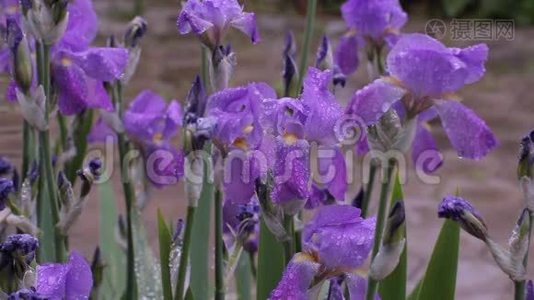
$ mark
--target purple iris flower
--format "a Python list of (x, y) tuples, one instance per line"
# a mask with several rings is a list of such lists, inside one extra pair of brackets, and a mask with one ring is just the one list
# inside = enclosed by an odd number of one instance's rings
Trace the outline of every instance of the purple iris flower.
[(327, 280), (343, 274), (346, 278), (351, 295), (351, 299), (363, 299), (360, 294), (365, 293), (365, 280), (351, 273), (355, 269), (361, 266), (367, 258), (372, 247), (375, 223), (375, 218), (366, 219), (360, 218), (360, 210), (352, 206), (344, 205), (329, 205), (320, 207), (315, 215), (304, 227), (302, 239), (303, 252), (296, 254), (288, 265), (280, 282), (271, 295), (271, 299), (307, 299), (307, 291), (317, 275), (321, 274), (321, 280)]
[(380, 43), (385, 40), (387, 40), (398, 33), (399, 29), (407, 22), (407, 15), (403, 10), (398, 0), (378, 0), (374, 1), (364, 0), (349, 0), (342, 5), (341, 9), (342, 15), (348, 27), (358, 35), (362, 37), (366, 40), (370, 40), (376, 43)]
[(303, 92), (300, 99), (284, 98), (278, 100), (274, 99), (268, 99), (263, 102), (264, 115), (261, 119), (267, 133), (275, 137), (274, 150), (275, 156), (273, 170), (275, 185), (272, 196), (273, 201), (283, 205), (293, 211), (302, 207), (307, 199), (315, 194), (311, 191), (310, 155), (310, 143), (318, 144), (318, 161), (320, 180), (314, 183), (327, 190), (336, 199), (343, 200), (347, 188), (346, 175), (346, 166), (339, 145), (338, 121), (343, 118), (343, 109), (329, 88), (332, 82), (333, 74), (331, 70), (321, 71), (315, 68), (309, 68), (308, 73), (305, 78)]
[[(439, 116), (446, 133), (459, 156), (472, 159), (479, 159), (489, 153), (497, 144), (496, 138), (484, 121), (477, 116), (474, 112), (457, 101), (453, 93), (465, 85), (478, 81), (485, 72), (484, 63), (487, 59), (488, 49), (485, 43), (462, 49), (446, 47), (438, 41), (426, 35), (420, 34), (407, 34), (402, 37), (388, 55), (387, 60), (387, 65), (390, 76), (376, 80), (356, 93), (353, 98), (347, 110), (355, 113), (362, 118), (366, 125), (374, 125), (389, 108), (397, 106), (399, 101), (407, 120), (420, 116), (425, 122), (429, 115)], [(427, 131), (423, 127), (418, 130), (416, 138), (417, 151), (435, 148), (435, 143)]]
[(372, 247), (373, 241), (375, 222), (375, 218), (363, 219), (360, 215), (360, 209), (347, 205), (328, 205), (320, 207), (313, 219), (308, 222), (304, 228), (302, 237), (303, 249), (306, 252), (311, 253), (315, 256), (319, 257), (321, 263), (325, 268), (334, 270), (339, 269), (354, 269), (359, 267), (364, 263), (368, 256)]
[(88, 48), (96, 35), (98, 26), (96, 15), (90, 0), (76, 0), (68, 4), (69, 18), (66, 32), (62, 39), (54, 46), (51, 64), (53, 83), (58, 87), (59, 95), (58, 105), (61, 113), (65, 115), (71, 115), (79, 113), (88, 108), (98, 108), (110, 111), (114, 109), (110, 99), (103, 86), (103, 82), (116, 80), (122, 76), (128, 60), (128, 53), (126, 49), (120, 48)]
[(533, 280), (528, 280), (526, 287), (526, 300), (534, 300), (534, 285), (532, 281)]
[(212, 95), (209, 99), (206, 112), (207, 118), (214, 120), (215, 126), (212, 137), (214, 142), (223, 153), (224, 161), (224, 178), (223, 187), (225, 195), (231, 195), (230, 200), (237, 203), (244, 204), (248, 203), (255, 192), (255, 181), (266, 169), (265, 156), (257, 156), (263, 139), (263, 129), (260, 122), (261, 110), (261, 105), (264, 99), (277, 97), (274, 90), (264, 83), (253, 83), (243, 87), (229, 88)]
[(184, 5), (177, 19), (177, 26), (180, 33), (185, 34), (192, 32), (200, 37), (203, 42), (208, 46), (213, 49), (217, 46), (221, 45), (223, 39), (229, 27), (233, 27), (245, 33), (251, 40), (253, 44), (259, 43), (260, 37), (256, 25), (256, 18), (254, 13), (243, 12), (243, 8), (237, 0), (206, 0), (202, 1), (196, 0), (188, 0)]
[(87, 141), (90, 143), (105, 143), (107, 139), (111, 139), (114, 143), (117, 138), (116, 132), (108, 125), (102, 116), (101, 116), (92, 127), (90, 132), (87, 137)]
[(39, 265), (36, 270), (37, 275), (36, 282), (36, 289), (37, 293), (49, 299), (88, 299), (93, 285), (93, 281), (91, 269), (89, 265), (83, 256), (74, 250), (70, 255), (68, 262), (62, 264), (58, 263), (54, 263)]
[(206, 113), (207, 117), (215, 119), (217, 124), (213, 134), (213, 138), (215, 142), (220, 148), (228, 150), (233, 149), (241, 149), (243, 150), (256, 149), (260, 146), (263, 134), (263, 130), (260, 123), (261, 109), (261, 105), (264, 99), (268, 99), (277, 98), (274, 90), (264, 83), (253, 83), (246, 86), (226, 89), (216, 93), (209, 98)]
[(183, 169), (184, 159), (182, 151), (177, 150), (172, 144), (172, 139), (177, 136), (182, 125), (183, 115), (180, 104), (175, 100), (167, 104), (163, 98), (150, 90), (144, 90), (132, 101), (123, 116), (124, 127), (129, 136), (140, 145), (144, 152), (148, 178), (157, 186), (167, 185), (174, 183), (183, 176)]

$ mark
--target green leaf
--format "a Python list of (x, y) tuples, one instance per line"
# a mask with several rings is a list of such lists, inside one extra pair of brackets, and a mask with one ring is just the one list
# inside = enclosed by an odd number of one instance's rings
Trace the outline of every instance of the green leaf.
[(257, 298), (259, 300), (268, 299), (270, 293), (276, 286), (281, 278), (285, 266), (284, 259), (284, 250), (282, 243), (278, 242), (276, 238), (265, 224), (262, 216), (260, 228), (260, 233), (258, 259)]
[(185, 300), (194, 300), (193, 292), (192, 291), (191, 287), (189, 287), (186, 292), (185, 296)]
[(238, 300), (252, 300), (251, 294), (252, 286), (252, 278), (250, 261), (250, 257), (247, 255), (241, 255), (235, 271), (236, 293), (237, 291)]
[(37, 206), (38, 222), (38, 226), (42, 231), (39, 242), (40, 243), (38, 261), (39, 263), (50, 262), (55, 262), (55, 246), (54, 242), (55, 234), (55, 230), (54, 225), (52, 221), (50, 203), (48, 195), (47, 188), (42, 176), (40, 176), (39, 181), (38, 202)]
[[(386, 300), (405, 299), (406, 295), (407, 267), (407, 240), (406, 242), (398, 264), (395, 270), (387, 277), (382, 280), (379, 284), (379, 292), (381, 299)], [(395, 177), (391, 200), (391, 205), (398, 201), (403, 201), (404, 197), (398, 171)], [(404, 233), (403, 234), (406, 239), (406, 225), (403, 228)]]
[(162, 282), (159, 264), (156, 261), (150, 248), (139, 211), (135, 205), (133, 206), (131, 211), (132, 223), (132, 227), (133, 243), (135, 251), (135, 256), (134, 261), (138, 293), (138, 299), (163, 299)]
[(163, 295), (165, 300), (172, 300), (172, 288), (171, 284), (169, 264), (170, 254), (172, 239), (172, 235), (170, 230), (166, 223), (164, 218), (159, 209), (158, 210), (158, 221), (159, 243), (160, 255), (161, 275), (162, 281)]
[(103, 276), (102, 285), (100, 289), (100, 297), (103, 299), (107, 298), (114, 299), (119, 299), (124, 291), (126, 283), (126, 275), (125, 277), (126, 264), (125, 253), (119, 246), (116, 241), (115, 233), (115, 229), (117, 222), (117, 210), (114, 191), (111, 182), (107, 181), (99, 185), (100, 200), (99, 231), (99, 241), (101, 252), (105, 265), (103, 272)]
[(423, 300), (429, 299), (440, 300), (453, 300), (455, 295), (456, 278), (459, 249), (459, 226), (456, 222), (449, 220), (445, 220), (436, 243), (429, 263), (418, 295), (418, 299)]
[(209, 164), (205, 164), (204, 170), (203, 187), (198, 206), (195, 213), (195, 217), (192, 230), (192, 238), (190, 248), (190, 261), (191, 267), (190, 284), (191, 292), (195, 299), (209, 299), (210, 295), (207, 285), (209, 281), (209, 253), (210, 245), (209, 241), (211, 225), (211, 208), (213, 200), (213, 195), (214, 191), (213, 184), (209, 179), (209, 172), (211, 172)]

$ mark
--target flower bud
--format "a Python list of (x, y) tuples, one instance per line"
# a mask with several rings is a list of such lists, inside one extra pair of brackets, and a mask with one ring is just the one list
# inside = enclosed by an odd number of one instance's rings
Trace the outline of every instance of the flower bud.
[(438, 217), (450, 219), (457, 221), (464, 230), (475, 237), (484, 241), (487, 239), (487, 228), (481, 216), (469, 202), (460, 197), (453, 196), (449, 195), (449, 196), (444, 197), (438, 208)]
[(7, 274), (9, 280), (15, 280), (22, 281), (27, 269), (35, 257), (35, 252), (39, 246), (39, 240), (28, 234), (15, 234), (7, 237), (5, 241), (0, 244), (0, 270), (3, 274)]
[(272, 173), (267, 176), (267, 182), (263, 182), (260, 178), (257, 178), (255, 182), (257, 195), (260, 205), (262, 213), (262, 218), (265, 224), (271, 232), (276, 237), (278, 241), (285, 241), (291, 238), (286, 231), (283, 224), (284, 216), (283, 210), (280, 206), (276, 206), (272, 203), (270, 195), (273, 183)]
[(12, 74), (18, 87), (26, 94), (28, 94), (33, 80), (33, 72), (31, 54), (29, 46), (26, 37), (14, 18), (7, 18), (7, 42), (10, 48), (12, 56)]
[(290, 92), (293, 87), (292, 84), (294, 80), (292, 80), (298, 76), (297, 71), (297, 67), (296, 63), (294, 59), (295, 48), (294, 37), (292, 33), (288, 32), (286, 36), (286, 41), (285, 48), (283, 54), (283, 63), (284, 67), (282, 77), (283, 75), (284, 87), (284, 96), (289, 96)]
[(330, 42), (327, 36), (325, 35), (324, 35), (321, 42), (316, 54), (316, 58), (315, 67), (322, 70), (325, 70), (333, 68), (334, 64), (333, 60), (333, 56)]
[(213, 67), (210, 72), (211, 78), (212, 87), (214, 91), (220, 91), (228, 87), (229, 81), (233, 73), (233, 70), (236, 64), (236, 60), (235, 53), (233, 53), (230, 46), (225, 47), (219, 46), (213, 51), (212, 58), (212, 63)]
[(141, 39), (145, 34), (147, 30), (147, 23), (145, 19), (137, 15), (129, 24), (126, 32), (124, 38), (124, 43), (127, 48), (133, 48), (137, 47)]
[(370, 277), (376, 280), (382, 280), (394, 271), (398, 264), (405, 245), (405, 216), (404, 205), (402, 201), (399, 201), (394, 204), (388, 217), (381, 248), (377, 254), (373, 259), (370, 269)]
[(48, 130), (48, 123), (45, 117), (45, 103), (46, 97), (42, 85), (33, 90), (30, 95), (25, 94), (17, 89), (16, 92), (17, 99), (20, 106), (21, 112), (22, 115), (27, 122), (35, 128), (41, 131)]
[(372, 150), (378, 151), (382, 154), (391, 150), (397, 150), (404, 153), (410, 148), (415, 137), (416, 129), (416, 120), (412, 119), (403, 124), (402, 123), (398, 115), (394, 109), (389, 109), (380, 119), (378, 123), (368, 127), (368, 141)]
[(207, 102), (207, 96), (202, 82), (200, 76), (197, 75), (193, 83), (191, 88), (188, 93), (186, 99), (186, 106), (184, 116), (184, 124), (192, 124), (196, 123), (197, 119), (202, 118), (205, 113)]
[(61, 39), (67, 27), (69, 14), (67, 8), (69, 0), (33, 0), (31, 4), (27, 1), (23, 1), (23, 10), (27, 27), (35, 38), (47, 45), (52, 45)]
[(532, 179), (534, 171), (534, 129), (522, 139), (520, 143), (518, 169), (517, 171), (519, 179), (523, 177), (527, 177)]
[(102, 162), (98, 157), (89, 161), (88, 165), (82, 170), (78, 170), (77, 174), (82, 181), (82, 186), (80, 196), (82, 199), (88, 195), (95, 180), (98, 180), (101, 174)]

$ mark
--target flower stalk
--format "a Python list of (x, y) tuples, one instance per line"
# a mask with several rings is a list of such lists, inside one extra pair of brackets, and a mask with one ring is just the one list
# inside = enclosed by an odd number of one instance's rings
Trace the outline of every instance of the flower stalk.
[[(390, 159), (385, 169), (386, 173), (383, 181), (381, 187), (380, 199), (376, 224), (374, 236), (374, 240), (371, 258), (374, 259), (378, 252), (380, 248), (382, 241), (383, 231), (386, 219), (386, 216), (389, 192), (392, 180), (393, 171), (395, 166), (395, 160)], [(366, 298), (368, 300), (373, 300), (377, 291), (378, 281), (371, 278), (369, 278), (367, 287)]]
[[(48, 198), (50, 210), (50, 216), (54, 225), (59, 222), (59, 209), (57, 200), (58, 193), (55, 178), (56, 178), (51, 159), (49, 129), (39, 131), (39, 139), (40, 169), (42, 176), (38, 177), (41, 183), (39, 187), (45, 187), (45, 189), (41, 189), (39, 195), (40, 209), (39, 221), (41, 222), (48, 217), (48, 213), (44, 210), (43, 201), (44, 201)], [(50, 107), (51, 92), (50, 67), (50, 45), (42, 43), (37, 43), (36, 55), (39, 66), (39, 84), (43, 86), (46, 97), (45, 104), (45, 121), (48, 122)], [(55, 256), (56, 261), (61, 262), (66, 259), (65, 250), (65, 244), (63, 238), (60, 233), (58, 228), (54, 228), (54, 234)], [(47, 191), (47, 198), (43, 195), (45, 190)]]
[[(135, 193), (133, 184), (129, 174), (128, 166), (121, 166), (121, 175), (123, 190), (125, 198), (125, 202), (127, 219), (127, 243), (128, 247), (127, 252), (127, 278), (125, 294), (126, 299), (134, 299), (137, 294), (137, 289), (135, 275), (135, 262), (133, 240), (132, 216), (135, 203)], [(122, 86), (121, 81), (117, 81), (111, 86), (112, 95), (112, 99), (117, 111), (118, 115), (122, 117), (123, 111)], [(126, 158), (130, 147), (129, 143), (124, 132), (117, 133), (118, 137), (119, 156), (122, 160)]]
[(299, 66), (299, 77), (297, 86), (296, 91), (297, 96), (301, 91), (303, 85), (304, 79), (306, 72), (306, 68), (308, 59), (309, 49), (314, 30), (314, 25), (316, 16), (317, 4), (317, 0), (307, 0), (307, 7), (306, 26), (301, 54), (301, 58)]
[(218, 187), (215, 191), (215, 257), (215, 300), (225, 300), (224, 263), (223, 248), (224, 246), (223, 238), (223, 234), (222, 205), (222, 197), (221, 192)]

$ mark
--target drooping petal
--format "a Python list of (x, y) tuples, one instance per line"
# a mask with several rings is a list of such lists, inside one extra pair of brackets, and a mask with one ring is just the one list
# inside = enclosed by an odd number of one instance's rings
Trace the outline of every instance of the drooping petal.
[(349, 35), (345, 35), (340, 38), (338, 46), (336, 48), (334, 56), (335, 64), (340, 68), (341, 72), (345, 75), (349, 75), (355, 72), (357, 68), (359, 63), (358, 54), (358, 40), (356, 35), (350, 34)]
[(111, 111), (113, 110), (113, 106), (102, 85), (102, 83), (88, 77), (82, 69), (77, 65), (73, 63), (69, 56), (60, 56), (55, 59), (52, 68), (54, 83), (58, 86), (59, 94), (58, 106), (61, 113), (65, 115), (71, 115), (79, 113), (87, 108), (99, 108)]
[(336, 128), (337, 122), (341, 119), (343, 112), (341, 105), (337, 102), (335, 97), (329, 89), (333, 74), (331, 70), (323, 71), (310, 67), (304, 81), (304, 88), (301, 98), (303, 102), (309, 109), (309, 114), (306, 122), (304, 125), (305, 135), (308, 140), (326, 144), (334, 144), (338, 142), (336, 134)]
[(112, 141), (115, 141), (117, 137), (115, 131), (110, 127), (107, 124), (102, 117), (100, 117), (91, 129), (91, 130), (87, 137), (87, 142), (92, 143), (103, 143), (107, 141), (108, 139), (112, 139)]
[(412, 146), (412, 159), (415, 167), (423, 171), (428, 174), (433, 172), (437, 170), (443, 163), (443, 157), (440, 155), (439, 150), (433, 137), (429, 129), (425, 128), (425, 124), (419, 122), (417, 126), (416, 133)]
[(178, 128), (182, 126), (183, 118), (183, 114), (181, 106), (178, 101), (174, 100), (169, 103), (166, 111), (164, 119), (165, 119), (165, 126), (162, 133), (164, 139), (168, 139), (176, 134)]
[[(350, 296), (350, 300), (364, 300), (365, 298), (367, 287), (367, 280), (364, 278), (355, 274), (349, 273), (351, 274), (346, 274), (345, 279)], [(378, 294), (376, 294), (374, 299), (376, 300), (380, 300), (380, 298)]]
[(480, 119), (474, 112), (457, 101), (439, 100), (435, 106), (441, 120), (442, 125), (451, 143), (456, 150), (459, 156), (472, 159), (480, 159), (489, 153), (497, 144), (496, 138), (484, 120)]
[(347, 192), (347, 170), (344, 156), (342, 152), (338, 147), (324, 146), (320, 146), (318, 150), (318, 155), (317, 157), (318, 161), (319, 183), (322, 184), (335, 199), (340, 201), (344, 201), (346, 190)]
[(251, 40), (253, 44), (257, 44), (260, 40), (260, 36), (257, 27), (256, 22), (256, 18), (254, 13), (243, 13), (240, 17), (231, 21), (232, 26), (238, 29), (247, 35)]
[(119, 78), (123, 73), (128, 61), (128, 51), (123, 48), (89, 48), (88, 50), (71, 54), (73, 61), (81, 67), (85, 71), (88, 76), (101, 81), (111, 81)]
[(314, 209), (326, 203), (328, 199), (328, 194), (326, 189), (322, 189), (317, 186), (316, 184), (312, 184), (311, 192), (310, 196), (307, 200), (305, 205), (305, 209)]
[(200, 1), (196, 0), (188, 0), (177, 19), (177, 28), (181, 34), (186, 34), (192, 31), (196, 34), (201, 34), (210, 28), (214, 26), (210, 21), (204, 19), (200, 16), (195, 13), (195, 10), (200, 10), (202, 5)]
[(54, 263), (46, 264), (37, 266), (37, 273), (36, 290), (41, 295), (51, 299), (88, 299), (93, 283), (91, 270), (84, 257), (74, 250), (70, 256), (68, 262), (64, 264)]
[(373, 241), (375, 222), (375, 218), (365, 219), (361, 218), (359, 209), (349, 205), (329, 205), (320, 207), (317, 213), (314, 217), (305, 227), (303, 233), (303, 250), (314, 253), (318, 256), (322, 265), (328, 269), (347, 269), (356, 268), (362, 265), (367, 258), (371, 249)]
[(96, 36), (98, 29), (98, 19), (91, 0), (76, 0), (70, 2), (67, 8), (69, 13), (69, 18), (66, 31), (56, 47), (59, 49), (68, 49), (74, 51), (82, 51), (87, 49)]
[(68, 264), (70, 268), (67, 278), (65, 283), (66, 287), (65, 299), (88, 299), (93, 285), (93, 281), (91, 269), (85, 258), (75, 251), (73, 251), (69, 258)]
[(402, 98), (405, 93), (405, 90), (393, 84), (388, 79), (380, 78), (356, 92), (353, 96), (346, 110), (350, 114), (354, 114), (362, 119), (363, 122), (367, 125), (372, 125), (376, 123), (385, 112), (387, 112), (394, 103)]
[(224, 193), (227, 199), (235, 203), (244, 204), (248, 203), (255, 193), (255, 181), (260, 175), (260, 168), (252, 153), (248, 153), (239, 149), (235, 149), (230, 152), (225, 160), (225, 169), (223, 181)]
[(272, 291), (269, 300), (308, 300), (307, 291), (316, 273), (318, 272), (320, 265), (314, 261), (305, 254), (297, 253), (289, 263), (286, 268), (282, 277), (276, 288)]
[(309, 145), (307, 141), (290, 136), (291, 137), (278, 137), (276, 141), (276, 148), (275, 163), (273, 171), (275, 185), (272, 191), (272, 198), (273, 202), (280, 204), (284, 207), (287, 214), (291, 214), (296, 213), (299, 209), (303, 207), (310, 194), (310, 180), (309, 157)]

